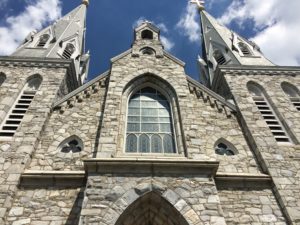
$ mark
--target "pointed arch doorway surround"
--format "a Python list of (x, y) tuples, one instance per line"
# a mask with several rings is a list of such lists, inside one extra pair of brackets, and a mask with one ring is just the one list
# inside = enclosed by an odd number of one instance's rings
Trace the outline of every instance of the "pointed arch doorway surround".
[(118, 219), (115, 225), (189, 225), (189, 224), (178, 210), (170, 203), (160, 195), (155, 192), (148, 192), (148, 193), (140, 197), (129, 206), (121, 215)]

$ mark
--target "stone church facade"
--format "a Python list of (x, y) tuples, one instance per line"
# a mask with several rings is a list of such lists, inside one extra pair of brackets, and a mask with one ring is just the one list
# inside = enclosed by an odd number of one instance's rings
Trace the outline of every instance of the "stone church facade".
[(1, 122), (0, 137), (0, 224), (24, 225), (85, 225), (199, 225), (266, 224), (271, 225), (300, 224), (299, 164), (300, 156), (300, 68), (276, 66), (266, 59), (255, 44), (243, 38), (219, 24), (200, 7), (204, 51), (203, 58), (198, 60), (201, 73), (201, 84), (185, 74), (184, 63), (164, 50), (160, 40), (160, 30), (149, 22), (144, 22), (134, 30), (134, 39), (131, 49), (111, 59), (111, 69), (85, 84), (90, 58), (84, 49), (85, 33), (85, 17), (88, 1), (84, 1), (81, 5), (52, 25), (37, 33), (31, 33), (15, 53), (7, 57), (0, 57), (0, 118)]

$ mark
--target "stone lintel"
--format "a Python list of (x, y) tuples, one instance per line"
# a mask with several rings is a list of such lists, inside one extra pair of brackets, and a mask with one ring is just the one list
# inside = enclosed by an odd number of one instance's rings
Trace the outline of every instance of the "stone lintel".
[(22, 187), (50, 187), (48, 186), (55, 187), (81, 187), (85, 185), (86, 181), (85, 171), (38, 171), (26, 170), (21, 176), (19, 185)]
[(196, 175), (208, 177), (213, 177), (216, 173), (219, 166), (219, 162), (215, 161), (210, 161), (188, 160), (186, 159), (182, 160), (174, 159), (149, 159), (127, 158), (118, 159), (114, 158), (95, 158), (93, 159), (88, 159), (84, 161), (85, 170), (89, 173), (104, 173), (127, 174), (150, 174), (159, 176), (162, 175), (170, 175), (174, 174), (179, 175)]
[(217, 173), (215, 177), (215, 179), (218, 189), (227, 188), (259, 188), (257, 189), (264, 188), (271, 188), (272, 186), (272, 179), (269, 175), (261, 174), (257, 174), (237, 173)]

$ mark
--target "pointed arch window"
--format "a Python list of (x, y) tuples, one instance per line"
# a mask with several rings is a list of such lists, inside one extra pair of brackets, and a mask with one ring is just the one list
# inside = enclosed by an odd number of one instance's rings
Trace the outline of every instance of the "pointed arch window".
[(267, 124), (273, 135), (276, 141), (279, 142), (286, 143), (291, 142), (291, 140), (283, 125), (279, 119), (275, 112), (264, 93), (264, 92), (261, 87), (257, 85), (254, 83), (248, 83), (248, 89), (252, 96), (252, 98), (254, 102), (261, 114)]
[(298, 111), (300, 111), (300, 97), (299, 90), (293, 85), (289, 83), (285, 82), (284, 81), (281, 85), (282, 88), (285, 93), (289, 98), (290, 100)]
[(226, 59), (222, 52), (219, 50), (215, 50), (213, 54), (213, 56), (218, 64), (221, 65), (225, 64), (226, 63)]
[(40, 86), (42, 81), (41, 77), (37, 76), (36, 76), (32, 78), (28, 80), (28, 81), (24, 87), (20, 95), (15, 102), (9, 112), (1, 127), (0, 136), (1, 137), (13, 137), (16, 131), (21, 123), (23, 118), (28, 110), (30, 105), (34, 98), (34, 97)]
[(241, 51), (244, 56), (251, 56), (252, 54), (251, 50), (249, 48), (245, 43), (240, 41), (239, 43), (238, 41), (238, 45)]
[(50, 39), (50, 35), (48, 34), (44, 34), (40, 36), (37, 46), (38, 47), (42, 48), (45, 47), (45, 46), (49, 40)]
[(74, 45), (70, 43), (67, 43), (64, 50), (62, 54), (62, 57), (66, 59), (70, 59), (73, 54), (74, 53), (76, 49)]
[(233, 146), (233, 145), (222, 138), (216, 142), (215, 147), (215, 153), (219, 155), (223, 155), (232, 156), (237, 154), (238, 153), (236, 149)]
[(160, 92), (155, 89), (150, 87), (146, 87), (139, 90), (131, 97), (128, 103), (127, 128), (126, 141), (126, 147), (125, 151), (129, 153), (176, 153), (175, 141), (173, 129), (172, 116), (170, 105), (168, 101)]

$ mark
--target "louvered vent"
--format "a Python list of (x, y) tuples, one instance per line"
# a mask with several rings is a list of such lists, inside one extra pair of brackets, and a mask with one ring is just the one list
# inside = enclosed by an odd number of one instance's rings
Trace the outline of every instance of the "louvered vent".
[(251, 56), (252, 54), (249, 48), (245, 43), (241, 42), (239, 42), (238, 45), (240, 49), (244, 56)]
[(214, 53), (214, 57), (217, 63), (221, 65), (225, 64), (226, 63), (226, 59), (220, 50), (216, 50)]
[(41, 36), (37, 45), (37, 47), (41, 47), (41, 48), (45, 46), (48, 41), (50, 37), (50, 35), (49, 34), (45, 34)]
[(66, 59), (70, 59), (73, 54), (75, 51), (75, 46), (73, 44), (69, 43), (68, 43), (65, 48), (63, 52), (62, 57)]

